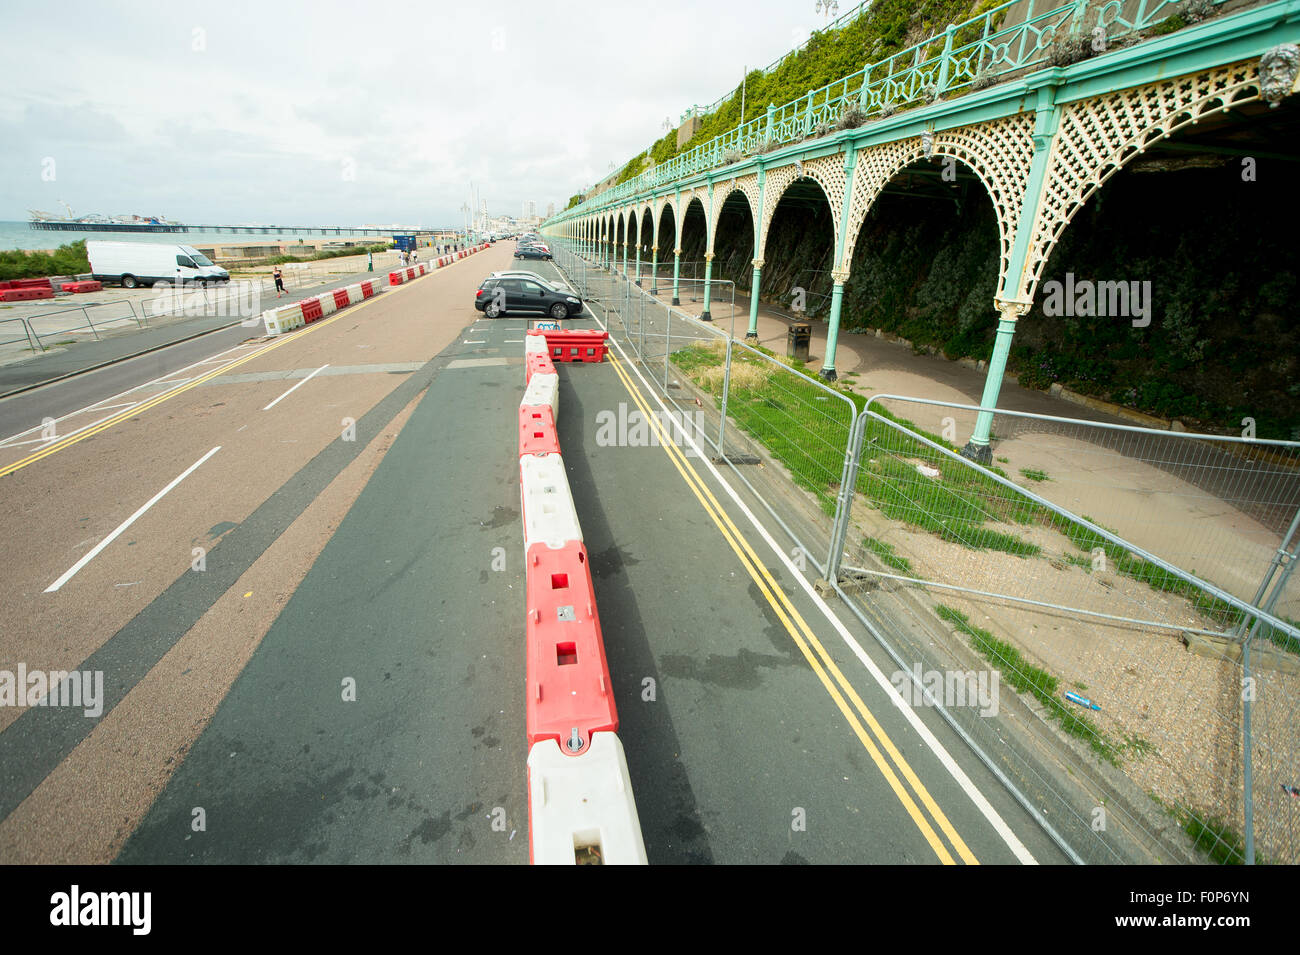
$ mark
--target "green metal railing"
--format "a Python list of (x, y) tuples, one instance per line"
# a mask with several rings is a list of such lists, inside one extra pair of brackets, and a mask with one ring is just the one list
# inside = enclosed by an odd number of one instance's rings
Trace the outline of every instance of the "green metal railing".
[[(580, 204), (549, 221), (560, 222), (663, 184), (782, 145), (802, 140), (836, 122), (848, 108), (855, 107), (868, 119), (923, 104), (980, 83), (992, 83), (1005, 76), (1050, 63), (1054, 46), (1061, 35), (1091, 34), (1099, 27), (1104, 28), (1106, 43), (1149, 28), (1182, 11), (1190, 0), (1140, 0), (1132, 17), (1123, 17), (1124, 0), (1112, 0), (1099, 7), (1084, 0), (1075, 0), (1038, 13), (1030, 1), (1024, 21), (1002, 29), (995, 28), (1004, 14), (1022, 0), (1010, 0), (964, 22), (947, 27), (944, 32), (778, 107), (769, 106), (765, 115), (744, 123)], [(841, 25), (861, 14), (864, 4), (831, 25)], [(705, 109), (712, 112), (735, 93), (731, 93)], [(784, 57), (767, 69), (778, 68)]]

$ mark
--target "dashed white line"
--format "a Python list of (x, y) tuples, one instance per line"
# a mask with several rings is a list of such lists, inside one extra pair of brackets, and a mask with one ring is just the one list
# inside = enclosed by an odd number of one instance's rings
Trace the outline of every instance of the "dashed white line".
[(46, 589), (45, 593), (56, 592), (87, 564), (126, 530), (156, 503), (222, 448), (218, 446), (213, 448), (160, 491), (84, 556), (59, 578)]
[(330, 365), (326, 364), (312, 372), (273, 401), (261, 410), (265, 411), (269, 410), (294, 391)]

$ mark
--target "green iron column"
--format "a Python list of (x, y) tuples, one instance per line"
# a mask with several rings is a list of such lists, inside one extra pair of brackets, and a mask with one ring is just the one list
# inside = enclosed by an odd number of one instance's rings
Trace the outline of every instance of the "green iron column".
[(1006, 273), (994, 303), (1000, 314), (997, 332), (980, 403), (981, 408), (972, 436), (961, 452), (963, 456), (982, 464), (990, 464), (993, 456), (989, 445), (993, 421), (1017, 320), (1031, 309), (1032, 301), (1028, 294), (1025, 272), (1030, 240), (1044, 193), (1047, 187), (1047, 168), (1059, 120), (1059, 109), (1054, 102), (1054, 88), (1044, 87), (1039, 90), (1034, 138), (1034, 150), (1029, 177)]
[(657, 255), (659, 248), (657, 244), (657, 236), (654, 245), (652, 245), (651, 282), (650, 295), (658, 295), (657, 282)]
[(749, 323), (745, 339), (747, 343), (758, 344), (758, 313), (762, 268), (764, 264), (762, 238), (760, 232), (762, 227), (765, 186), (765, 168), (760, 165), (757, 175), (758, 181), (758, 208), (754, 212), (755, 217), (753, 269), (750, 302)]
[(680, 305), (679, 288), (681, 243), (682, 233), (682, 225), (680, 213), (680, 186), (675, 193), (673, 208), (674, 214), (674, 258), (673, 283), (671, 305), (676, 306)]
[(711, 298), (711, 281), (712, 265), (714, 254), (712, 251), (706, 253), (705, 257), (706, 265), (705, 273), (703, 303), (704, 307), (700, 317), (702, 321), (713, 321), (710, 310)]
[(671, 303), (674, 307), (680, 305), (679, 288), (680, 264), (680, 257), (682, 250), (679, 245), (674, 250), (673, 287), (673, 291)]
[(640, 234), (641, 222), (638, 220), (637, 240), (635, 250), (635, 283), (639, 288), (641, 285), (641, 247), (642, 243)]
[(844, 164), (845, 176), (845, 186), (840, 219), (837, 230), (835, 260), (837, 265), (832, 272), (834, 282), (828, 328), (826, 353), (818, 376), (831, 383), (836, 380), (835, 359), (841, 315), (844, 282), (848, 279), (850, 272), (848, 265), (843, 260), (856, 161), (856, 149), (851, 140), (847, 145)]
[(709, 214), (706, 219), (707, 242), (705, 260), (706, 264), (704, 284), (702, 320), (708, 322), (712, 321), (711, 310), (711, 284), (712, 264), (714, 257), (714, 246), (716, 235), (716, 221), (711, 222), (710, 219), (716, 216), (714, 208), (714, 183), (710, 180), (708, 185), (707, 198)]

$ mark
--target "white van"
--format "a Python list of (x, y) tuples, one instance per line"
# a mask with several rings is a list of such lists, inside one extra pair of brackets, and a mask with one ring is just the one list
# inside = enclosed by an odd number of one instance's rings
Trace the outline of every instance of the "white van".
[(176, 284), (229, 282), (229, 271), (216, 265), (195, 248), (183, 245), (101, 241), (86, 241), (86, 248), (93, 280), (120, 284), (123, 288), (134, 288), (142, 284), (150, 285), (160, 281)]

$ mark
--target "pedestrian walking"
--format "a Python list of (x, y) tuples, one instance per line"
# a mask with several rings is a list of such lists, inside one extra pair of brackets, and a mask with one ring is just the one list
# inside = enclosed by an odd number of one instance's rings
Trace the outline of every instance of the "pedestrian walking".
[(273, 276), (277, 293), (277, 298), (281, 297), (286, 291), (283, 282), (282, 272), (278, 264), (273, 271)]

